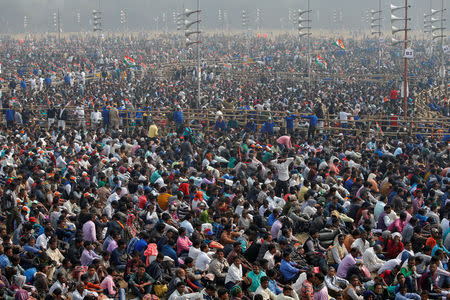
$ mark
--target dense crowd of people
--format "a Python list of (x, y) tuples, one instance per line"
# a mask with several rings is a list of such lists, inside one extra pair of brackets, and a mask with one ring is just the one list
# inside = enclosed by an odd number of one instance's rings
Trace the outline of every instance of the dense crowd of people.
[[(349, 120), (364, 120), (364, 116), (392, 114), (391, 122), (380, 125), (380, 130), (403, 121), (392, 117), (402, 113), (396, 82), (365, 82), (358, 80), (322, 80), (311, 85), (291, 80), (280, 81), (272, 78), (271, 73), (291, 66), (300, 72), (307, 67), (293, 38), (249, 39), (216, 36), (202, 46), (216, 58), (228, 55), (244, 62), (253, 57), (273, 69), (261, 69), (260, 64), (232, 66), (250, 74), (248, 79), (233, 77), (227, 67), (203, 61), (202, 98), (198, 101), (194, 71), (180, 66), (168, 79), (157, 75), (156, 64), (187, 59), (194, 53), (178, 51), (180, 40), (159, 38), (149, 41), (143, 38), (94, 40), (68, 39), (56, 45), (50, 40), (2, 40), (0, 54), (7, 85), (0, 96), (3, 105), (0, 160), (0, 299), (128, 299), (283, 300), (448, 299), (450, 283), (448, 260), (450, 237), (448, 197), (450, 182), (448, 127), (438, 127), (443, 135), (385, 136), (375, 131), (355, 136), (350, 129), (359, 125)], [(347, 54), (324, 49), (334, 62), (340, 60), (345, 71), (363, 74), (378, 72), (378, 61), (371, 58), (373, 42), (350, 40)], [(432, 57), (413, 62), (413, 73), (420, 79), (411, 84), (411, 115), (413, 110), (415, 93), (433, 85), (434, 63)], [(185, 121), (185, 111), (193, 107), (212, 113), (215, 119), (209, 126), (203, 119)], [(342, 134), (329, 134), (324, 130), (323, 117), (327, 113), (336, 116)], [(383, 73), (394, 76), (396, 68), (392, 62), (383, 64)], [(436, 100), (443, 115), (448, 117), (448, 106), (443, 97)], [(325, 48), (331, 40), (316, 40), (316, 47)], [(246, 124), (235, 118), (238, 114), (246, 114)], [(127, 52), (127, 68), (120, 61)], [(237, 114), (229, 117), (224, 110), (234, 110)], [(365, 58), (363, 72), (358, 62)]]

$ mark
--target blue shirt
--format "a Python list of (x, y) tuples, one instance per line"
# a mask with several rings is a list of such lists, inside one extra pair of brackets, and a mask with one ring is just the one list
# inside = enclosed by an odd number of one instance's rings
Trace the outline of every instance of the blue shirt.
[(281, 294), (282, 292), (282, 291), (278, 286), (275, 280), (269, 279), (269, 287), (268, 287), (270, 291), (271, 291), (276, 295)]
[(274, 217), (273, 213), (269, 215), (268, 220), (267, 222), (269, 226), (272, 226), (275, 221), (277, 220), (275, 216)]
[(7, 255), (6, 254), (2, 254), (1, 256), (0, 254), (0, 268), (3, 269), (6, 267), (10, 267), (11, 265), (11, 263)]
[(225, 131), (226, 129), (226, 125), (224, 121), (223, 120), (221, 121), (217, 120), (214, 127), (214, 130), (221, 131)]
[(136, 242), (134, 247), (134, 251), (142, 252), (143, 251), (147, 248), (148, 243), (143, 239), (140, 239), (140, 240)]
[(266, 133), (273, 134), (274, 132), (274, 123), (272, 122), (267, 121), (265, 122), (264, 122), (261, 128), (261, 133)]
[(173, 118), (175, 123), (179, 124), (183, 123), (183, 116), (182, 111), (174, 111)]
[(286, 123), (286, 128), (289, 129), (293, 129), (294, 127), (294, 121), (297, 117), (294, 115), (289, 115), (291, 116), (287, 116), (285, 117)]
[(436, 244), (433, 248), (431, 254), (431, 256), (434, 256), (436, 251), (438, 250), (442, 250), (443, 251), (448, 255), (450, 254), (450, 250), (449, 252), (445, 247), (441, 246), (438, 244)]
[(316, 115), (307, 116), (305, 115), (300, 116), (303, 118), (309, 119), (309, 125), (312, 126), (316, 126), (318, 122), (318, 119)]
[(283, 259), (281, 262), (280, 269), (280, 271), (285, 279), (289, 281), (299, 273), (299, 269), (298, 269), (293, 266), (295, 264), (292, 262), (288, 262)]
[(178, 257), (175, 250), (170, 246), (167, 244), (166, 244), (162, 246), (161, 252), (165, 255), (169, 257), (174, 260), (174, 263), (177, 268), (179, 266)]

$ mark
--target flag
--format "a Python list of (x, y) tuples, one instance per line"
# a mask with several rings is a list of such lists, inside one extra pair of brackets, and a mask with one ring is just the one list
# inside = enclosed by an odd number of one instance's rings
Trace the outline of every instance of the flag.
[(295, 72), (293, 71), (295, 70), (291, 67), (289, 67), (291, 73)]
[(343, 43), (339, 38), (334, 44), (335, 45), (343, 50), (347, 50), (346, 49)]
[(224, 68), (228, 70), (230, 70), (232, 66), (230, 66), (232, 65), (228, 63), (224, 63)]
[(105, 102), (107, 102), (108, 101), (106, 95), (104, 94), (103, 93), (102, 97)]
[(320, 55), (318, 55), (315, 61), (316, 63), (316, 64), (325, 69), (327, 69), (328, 64), (327, 63)]
[(125, 54), (123, 62), (129, 67), (133, 68), (136, 67), (136, 64), (134, 59), (126, 55)]
[(51, 103), (49, 99), (49, 96), (47, 96), (47, 100), (48, 106), (51, 106)]
[(267, 68), (270, 72), (272, 69), (270, 66), (266, 65)]
[(382, 136), (384, 136), (384, 134), (378, 122), (376, 122), (376, 126), (377, 130), (381, 133)]

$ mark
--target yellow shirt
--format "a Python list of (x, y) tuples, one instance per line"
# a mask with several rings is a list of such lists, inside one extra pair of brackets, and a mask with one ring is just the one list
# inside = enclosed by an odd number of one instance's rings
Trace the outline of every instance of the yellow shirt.
[(158, 134), (158, 129), (156, 125), (154, 124), (152, 124), (149, 128), (148, 133), (148, 137), (153, 138), (157, 136)]

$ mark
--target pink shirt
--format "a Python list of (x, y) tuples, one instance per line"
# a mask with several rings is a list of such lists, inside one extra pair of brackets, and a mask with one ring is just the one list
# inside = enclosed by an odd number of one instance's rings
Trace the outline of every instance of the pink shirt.
[(117, 242), (114, 240), (112, 240), (109, 244), (107, 248), (107, 251), (110, 253), (112, 253), (118, 246)]
[(97, 240), (96, 237), (96, 231), (95, 224), (93, 221), (89, 220), (84, 224), (82, 228), (83, 234), (83, 240), (86, 241), (94, 242)]
[(328, 300), (329, 298), (328, 294), (328, 290), (326, 286), (325, 286), (319, 291), (314, 293), (313, 299), (316, 300)]
[(112, 296), (116, 295), (116, 287), (114, 283), (113, 279), (111, 275), (109, 275), (104, 278), (100, 285), (103, 289), (107, 289), (110, 296)]
[(179, 236), (177, 240), (177, 255), (181, 255), (180, 254), (183, 250), (188, 251), (189, 251), (189, 247), (193, 244), (187, 236), (181, 237), (183, 236)]
[(292, 149), (291, 138), (290, 136), (282, 136), (280, 137), (275, 141), (279, 144), (284, 145), (285, 145), (287, 149)]

